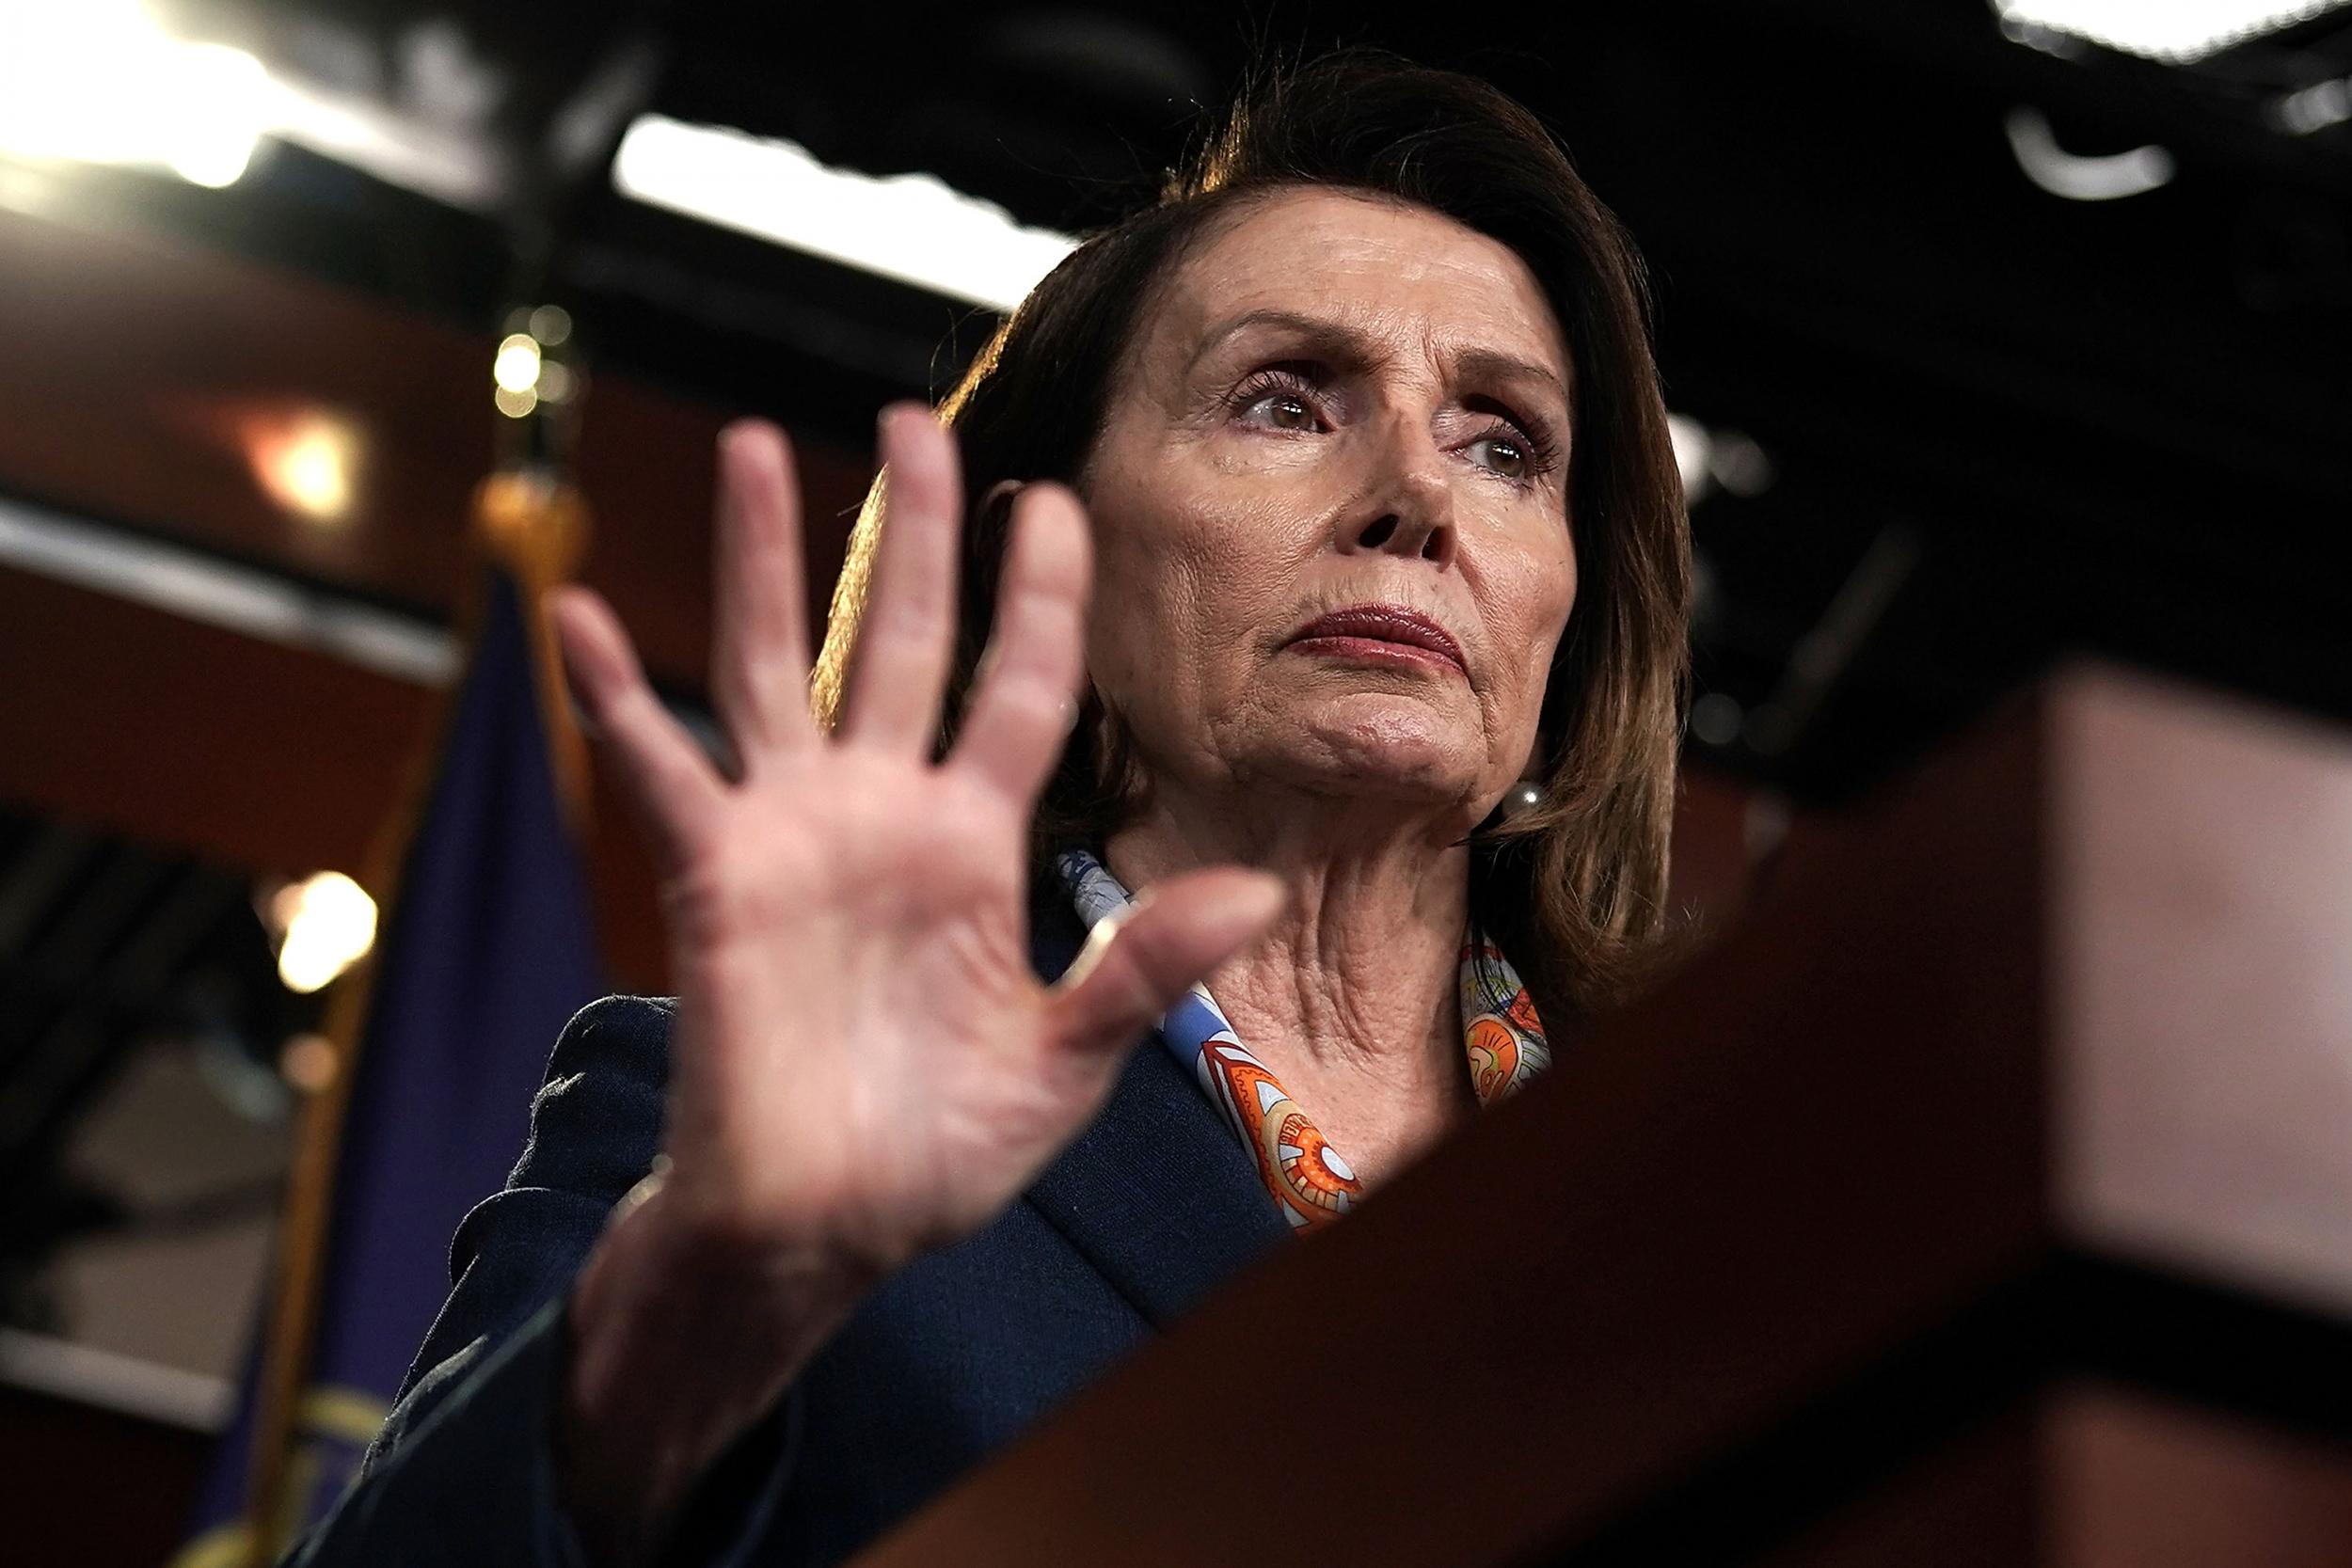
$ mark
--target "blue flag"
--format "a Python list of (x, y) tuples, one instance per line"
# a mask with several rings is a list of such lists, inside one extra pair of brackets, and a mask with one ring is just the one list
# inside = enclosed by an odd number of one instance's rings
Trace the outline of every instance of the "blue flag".
[[(357, 1466), (448, 1291), (447, 1248), (465, 1212), (501, 1186), (524, 1146), (529, 1106), (555, 1038), (570, 1015), (603, 992), (583, 871), (562, 809), (525, 599), (507, 571), (494, 570), (479, 631), (380, 932), (339, 1142), (310, 1344), (285, 1457), (277, 1549), (326, 1511)], [(217, 1454), (191, 1541), (175, 1568), (221, 1568), (245, 1561), (252, 1545), (241, 1526), (250, 1482), (257, 1378), (248, 1374), (245, 1401)]]

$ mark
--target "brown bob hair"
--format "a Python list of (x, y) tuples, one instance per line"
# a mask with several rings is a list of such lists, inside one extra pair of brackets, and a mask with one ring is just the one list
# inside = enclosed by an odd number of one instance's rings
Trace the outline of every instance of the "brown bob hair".
[[(1247, 90), (1155, 204), (1086, 239), (1036, 287), (978, 355), (940, 410), (960, 439), (971, 521), (964, 533), (958, 646), (948, 695), (950, 736), (989, 631), (1010, 513), (1007, 496), (982, 503), (1001, 482), (1059, 481), (1085, 495), (1084, 477), (1132, 345), (1162, 283), (1204, 239), (1249, 204), (1303, 185), (1341, 189), (1426, 208), (1510, 246), (1532, 270), (1565, 332), (1575, 385), (1567, 510), (1580, 569), (1579, 595), (1549, 674), (1540, 721), (1540, 802), (1507, 820), (1492, 816), (1470, 837), (1473, 917), (1519, 970), (1554, 1029), (1622, 996), (1664, 929), (1668, 845), (1687, 662), (1690, 550), (1687, 517), (1650, 344), (1645, 276), (1627, 235), (1575, 171), (1563, 147), (1531, 113), (1485, 81), (1358, 48), (1263, 78)], [(1075, 845), (1100, 848), (1127, 815), (1135, 787), (1120, 721), (1091, 692), (1039, 804), (1032, 845), (1032, 886), (1051, 885), (1051, 854)], [(879, 480), (853, 530), (813, 682), (815, 707), (828, 726), (838, 717), (882, 521)]]

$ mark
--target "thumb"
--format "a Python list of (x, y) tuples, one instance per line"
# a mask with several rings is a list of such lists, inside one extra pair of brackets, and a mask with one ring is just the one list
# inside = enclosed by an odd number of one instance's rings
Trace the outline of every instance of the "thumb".
[(1158, 1020), (1187, 988), (1264, 935), (1288, 896), (1279, 880), (1266, 873), (1228, 867), (1188, 873), (1145, 890), (1128, 910), (1097, 923), (1084, 951), (1051, 992), (1048, 1031), (1059, 1049), (1079, 1053), (1113, 1053), (1123, 1049)]

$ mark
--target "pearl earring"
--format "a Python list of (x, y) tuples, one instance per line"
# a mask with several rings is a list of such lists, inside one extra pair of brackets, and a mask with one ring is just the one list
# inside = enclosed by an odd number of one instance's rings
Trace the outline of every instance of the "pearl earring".
[(1541, 803), (1543, 793), (1541, 786), (1533, 781), (1522, 780), (1513, 785), (1500, 802), (1499, 810), (1506, 820), (1517, 817)]

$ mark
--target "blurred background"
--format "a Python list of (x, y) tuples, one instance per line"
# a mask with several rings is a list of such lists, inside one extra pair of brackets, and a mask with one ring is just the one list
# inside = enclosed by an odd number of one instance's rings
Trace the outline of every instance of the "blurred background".
[[(1724, 908), (1779, 811), (1862, 793), (2070, 652), (2096, 653), (2337, 720), (2352, 706), (2352, 6), (2278, 0), (1677, 0), (1495, 8), (968, 2), (938, 11), (652, 0), (0, 0), (0, 1460), (38, 1498), (24, 1543), (70, 1540), (77, 1563), (162, 1561), (187, 1533), (215, 1439), (236, 1410), (305, 1101), (337, 1040), (335, 976), (368, 949), (384, 866), (467, 658), (486, 475), (549, 473), (588, 521), (577, 574), (614, 601), (678, 710), (700, 722), (712, 436), (739, 412), (780, 419), (800, 443), (820, 605), (868, 471), (872, 415), (886, 399), (942, 392), (1008, 306), (1084, 230), (1135, 207), (1251, 62), (1366, 41), (1486, 75), (1548, 118), (1645, 248), (1702, 567), (1681, 895), (1703, 914)], [(612, 988), (663, 987), (645, 873), (611, 797), (584, 782), (583, 879)]]

